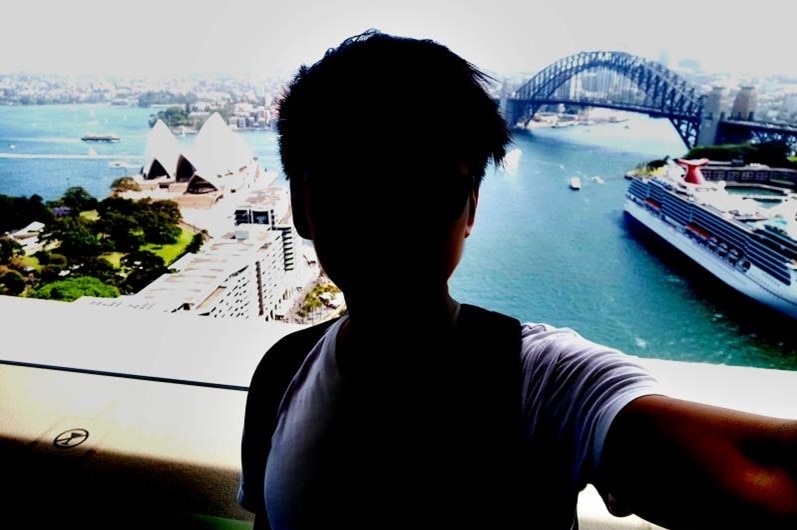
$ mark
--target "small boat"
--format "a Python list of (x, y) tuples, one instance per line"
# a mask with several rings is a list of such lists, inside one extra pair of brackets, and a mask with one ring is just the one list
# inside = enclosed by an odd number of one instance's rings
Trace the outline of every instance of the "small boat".
[(580, 190), (581, 188), (581, 181), (579, 177), (575, 176), (574, 176), (570, 178), (569, 184), (570, 188), (574, 190)]
[(14, 144), (9, 144), (9, 148), (12, 149), (16, 149), (16, 145)]
[(108, 165), (109, 168), (116, 168), (131, 169), (139, 167), (139, 165), (126, 162), (123, 160), (115, 160), (109, 162)]

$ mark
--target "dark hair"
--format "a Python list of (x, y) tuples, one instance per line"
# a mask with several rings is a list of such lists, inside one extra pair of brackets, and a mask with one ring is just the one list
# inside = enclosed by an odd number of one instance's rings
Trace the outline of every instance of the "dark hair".
[(277, 126), (282, 163), (287, 179), (301, 179), (317, 171), (322, 172), (341, 164), (368, 168), (371, 163), (400, 172), (408, 168), (395, 167), (404, 163), (414, 171), (423, 168), (432, 171), (464, 162), (475, 186), (479, 185), (490, 158), (498, 165), (503, 159), (510, 136), (506, 124), (485, 88), (492, 79), (468, 62), (436, 42), (391, 36), (372, 29), (365, 33), (348, 39), (310, 67), (302, 66), (280, 102)]

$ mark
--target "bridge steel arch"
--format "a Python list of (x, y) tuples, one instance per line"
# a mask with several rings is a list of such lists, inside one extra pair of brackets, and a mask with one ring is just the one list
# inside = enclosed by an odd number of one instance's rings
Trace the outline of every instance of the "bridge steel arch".
[[(528, 123), (541, 106), (558, 103), (609, 108), (648, 114), (653, 117), (661, 117), (669, 119), (688, 148), (696, 146), (705, 97), (694, 86), (661, 64), (625, 52), (609, 51), (590, 51), (575, 54), (561, 59), (542, 70), (518, 89), (511, 98), (512, 113), (517, 120), (511, 124), (521, 121)], [(565, 98), (557, 95), (557, 89), (579, 73), (601, 68), (611, 70), (625, 76), (645, 93), (645, 101), (641, 104), (637, 101), (621, 101), (587, 97)]]

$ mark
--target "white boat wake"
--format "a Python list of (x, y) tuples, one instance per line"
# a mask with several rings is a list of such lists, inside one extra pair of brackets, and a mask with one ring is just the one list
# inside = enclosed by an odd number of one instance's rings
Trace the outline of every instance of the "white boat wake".
[(521, 149), (515, 148), (508, 152), (505, 156), (503, 162), (502, 169), (506, 172), (513, 175), (517, 173), (522, 153)]

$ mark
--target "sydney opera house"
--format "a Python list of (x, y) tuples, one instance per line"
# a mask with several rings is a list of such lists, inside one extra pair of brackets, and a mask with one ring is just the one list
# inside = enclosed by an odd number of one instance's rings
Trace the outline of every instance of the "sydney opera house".
[(242, 191), (251, 187), (258, 173), (258, 165), (251, 150), (243, 138), (232, 131), (218, 113), (213, 113), (202, 127), (192, 145), (182, 147), (163, 120), (158, 120), (149, 134), (146, 151), (146, 160), (140, 177), (142, 189), (167, 189), (173, 193), (204, 194)]

